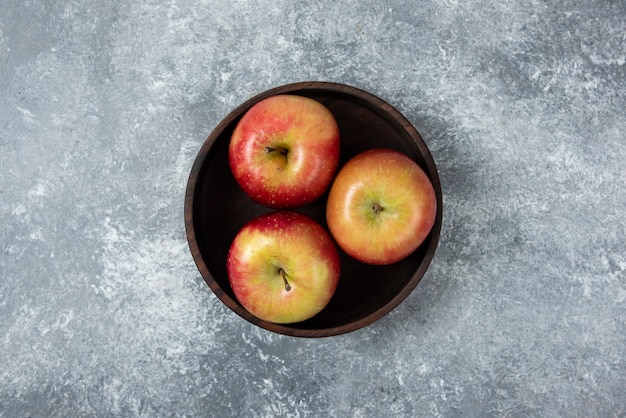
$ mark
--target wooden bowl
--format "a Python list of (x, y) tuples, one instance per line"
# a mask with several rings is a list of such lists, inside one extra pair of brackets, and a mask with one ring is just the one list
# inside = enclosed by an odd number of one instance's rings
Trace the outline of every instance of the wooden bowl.
[[(323, 337), (342, 334), (361, 328), (376, 321), (399, 305), (417, 285), (427, 270), (438, 243), (442, 221), (442, 193), (436, 166), (426, 145), (417, 131), (406, 118), (389, 104), (368, 92), (346, 85), (324, 82), (302, 82), (273, 88), (255, 96), (236, 108), (217, 125), (201, 148), (190, 173), (185, 198), (185, 221), (188, 243), (195, 262), (204, 280), (219, 299), (239, 316), (260, 327), (281, 334), (302, 337)], [(236, 183), (229, 167), (228, 158), (229, 141), (234, 128), (243, 114), (258, 101), (277, 94), (293, 94), (313, 98), (327, 106), (338, 122), (341, 138), (341, 165), (360, 152), (374, 147), (388, 147), (407, 154), (422, 167), (430, 178), (436, 191), (438, 207), (436, 221), (428, 238), (413, 254), (401, 261), (388, 266), (372, 266), (361, 263), (341, 252), (341, 275), (336, 292), (327, 307), (315, 317), (299, 323), (280, 325), (261, 320), (253, 316), (238, 303), (229, 284), (226, 268), (227, 253), (236, 234), (247, 221), (271, 210), (252, 201)], [(296, 209), (311, 216), (326, 228), (325, 211), (327, 194), (313, 203)]]

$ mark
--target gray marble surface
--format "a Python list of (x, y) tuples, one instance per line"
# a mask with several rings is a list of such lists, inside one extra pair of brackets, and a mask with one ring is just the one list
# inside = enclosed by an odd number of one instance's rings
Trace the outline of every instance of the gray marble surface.
[[(624, 1), (539, 0), (323, 1), (0, 0), (0, 417), (142, 416), (353, 417), (625, 417), (626, 411), (626, 5)], [(330, 80), (369, 90), (397, 107), (420, 130), (438, 165), (444, 192), (444, 225), (439, 249), (425, 278), (401, 306), (375, 324), (344, 336), (315, 340), (284, 337), (255, 328), (225, 308), (200, 277), (188, 250), (183, 223), (183, 199), (188, 174), (199, 148), (214, 126), (235, 106), (263, 90), (293, 81)]]

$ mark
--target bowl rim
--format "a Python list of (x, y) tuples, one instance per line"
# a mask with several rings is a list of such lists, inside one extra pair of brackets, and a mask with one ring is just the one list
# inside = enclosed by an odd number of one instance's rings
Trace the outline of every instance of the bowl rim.
[[(302, 81), (277, 86), (254, 95), (230, 111), (214, 128), (203, 143), (195, 159), (188, 177), (184, 205), (184, 215), (186, 234), (189, 248), (197, 268), (204, 280), (212, 291), (228, 308), (247, 321), (259, 327), (272, 332), (289, 336), (314, 338), (335, 336), (358, 330), (377, 321), (392, 311), (404, 301), (422, 279), (431, 263), (439, 242), (442, 224), (443, 204), (441, 185), (435, 162), (424, 140), (410, 121), (392, 105), (374, 94), (354, 86), (335, 82), (321, 81)], [(395, 296), (375, 311), (355, 321), (334, 327), (310, 329), (293, 328), (286, 324), (278, 324), (262, 320), (251, 314), (223, 290), (210, 271), (203, 258), (196, 237), (194, 225), (194, 202), (199, 175), (211, 148), (226, 128), (256, 103), (268, 97), (280, 94), (295, 94), (306, 90), (311, 91), (319, 90), (354, 96), (378, 108), (389, 118), (399, 123), (412, 139), (424, 159), (425, 170), (434, 187), (437, 200), (437, 209), (435, 222), (429, 236), (429, 241), (421, 261), (409, 280)]]

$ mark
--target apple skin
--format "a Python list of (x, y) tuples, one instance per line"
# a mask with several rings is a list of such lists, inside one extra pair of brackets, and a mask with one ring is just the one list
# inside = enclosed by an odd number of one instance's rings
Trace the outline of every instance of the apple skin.
[(406, 155), (391, 149), (379, 148), (362, 152), (348, 161), (340, 170), (331, 187), (326, 208), (326, 217), (329, 229), (337, 243), (348, 255), (367, 264), (384, 265), (396, 262), (406, 257), (421, 245), (433, 227), (436, 218), (437, 202), (436, 195), (431, 181), (422, 169)]
[(254, 218), (241, 228), (230, 247), (227, 260), (227, 271), (231, 287), (239, 303), (254, 316), (273, 323), (283, 324), (303, 321), (316, 315), (329, 303), (336, 289), (340, 274), (340, 261), (338, 251), (329, 233), (318, 223), (307, 215), (289, 210), (279, 210)]
[(255, 201), (270, 208), (292, 208), (312, 202), (321, 196), (329, 187), (338, 169), (340, 153), (340, 138), (338, 125), (332, 113), (321, 103), (311, 98), (287, 94), (283, 94), (266, 98), (252, 106), (236, 125), (229, 144), (229, 163), (235, 179), (242, 189)]

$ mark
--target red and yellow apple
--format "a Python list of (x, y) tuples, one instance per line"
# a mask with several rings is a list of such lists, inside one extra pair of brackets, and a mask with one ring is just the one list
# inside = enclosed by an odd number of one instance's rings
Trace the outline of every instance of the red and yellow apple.
[(428, 235), (434, 224), (437, 210), (437, 200), (432, 183), (423, 170), (405, 154), (389, 149), (378, 148), (363, 152), (349, 160), (340, 170), (331, 186), (326, 208), (326, 219), (331, 233), (339, 246), (349, 255), (362, 262), (375, 265), (391, 264), (405, 258), (421, 245)]
[(266, 98), (255, 104), (248, 110), (237, 124), (232, 134), (229, 146), (229, 163), (235, 179), (240, 186), (254, 201), (272, 208), (292, 208), (309, 203), (317, 199), (328, 189), (338, 169), (340, 150), (340, 139), (338, 125), (332, 113), (320, 102), (310, 98), (294, 95), (284, 94)]
[(227, 273), (231, 287), (239, 303), (249, 312), (260, 319), (275, 323), (291, 323), (303, 321), (316, 315), (329, 303), (336, 289), (340, 274), (340, 263), (338, 251), (328, 232), (318, 223), (308, 216), (298, 212), (287, 210), (280, 210), (256, 217), (244, 225), (231, 244), (227, 260)]

